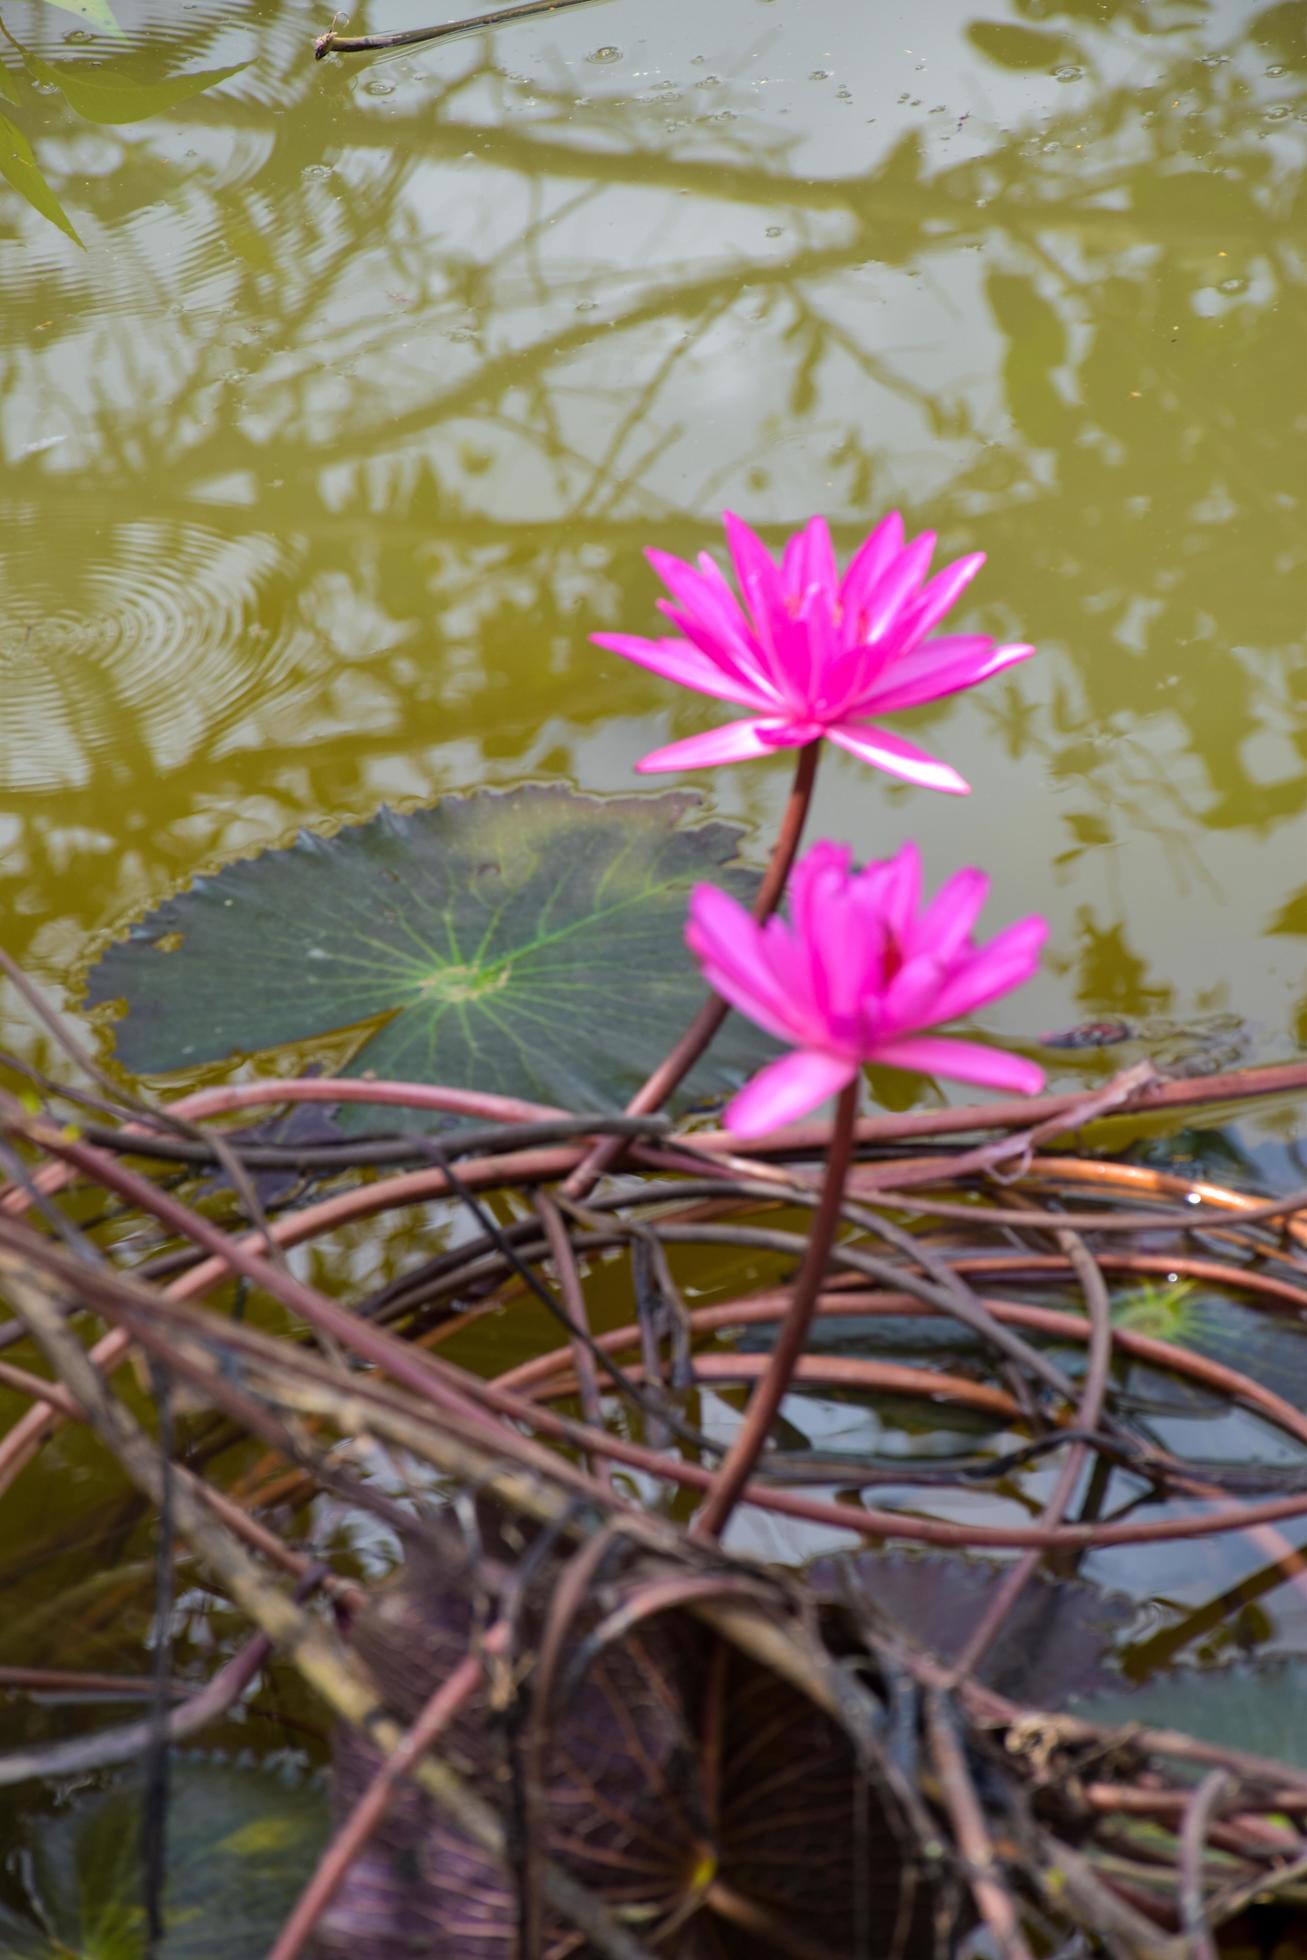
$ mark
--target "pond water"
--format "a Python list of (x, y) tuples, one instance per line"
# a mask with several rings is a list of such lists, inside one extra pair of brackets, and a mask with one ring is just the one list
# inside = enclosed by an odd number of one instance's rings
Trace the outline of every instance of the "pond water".
[[(812, 828), (877, 856), (915, 836), (934, 880), (971, 861), (993, 874), (992, 924), (1037, 908), (1053, 928), (1042, 976), (983, 1022), (1001, 1036), (1124, 1016), (1221, 1063), (1285, 1060), (1307, 1049), (1307, 747), (1303, 681), (1305, 35), (1301, 7), (1198, 0), (885, 0), (610, 0), (384, 59), (312, 58), (331, 9), (301, 0), (113, 0), (120, 38), (42, 0), (0, 0), (6, 92), (81, 248), (0, 180), (0, 914), (5, 945), (74, 1017), (87, 960), (133, 917), (202, 869), (316, 827), (486, 783), (553, 781), (624, 790), (645, 750), (711, 724), (714, 709), (588, 644), (594, 628), (655, 631), (647, 544), (686, 554), (717, 545), (725, 506), (777, 541), (820, 509), (847, 553), (890, 505), (949, 553), (989, 552), (959, 625), (1038, 643), (1039, 659), (903, 725), (973, 781), (969, 802), (900, 787), (833, 752), (822, 770)], [(789, 786), (782, 763), (699, 777), (707, 808), (751, 825), (762, 855)], [(1157, 1586), (1194, 1599), (1237, 1585), (1255, 1557), (1186, 1548), (1153, 1563)], [(145, 99), (86, 83), (90, 61), (131, 86), (233, 70), (144, 120), (115, 119)], [(1240, 1144), (1273, 1175), (1294, 1135), (1289, 1111), (1250, 1119)], [(420, 25), (451, 8), (401, 0), (355, 8), (352, 32)], [(57, 1066), (41, 1031), (3, 994), (0, 1043)], [(1104, 1058), (1071, 1048), (1049, 1055), (1054, 1082), (1083, 1080)], [(90, 1446), (64, 1437), (52, 1465), (94, 1484)], [(104, 1539), (127, 1557), (136, 1525), (108, 1495)], [(814, 1436), (839, 1441), (850, 1412), (814, 1402)], [(67, 1582), (73, 1550), (49, 1540), (41, 1585)], [(115, 1638), (119, 1570), (93, 1611)], [(29, 1474), (22, 1491), (35, 1508), (57, 1479)]]
[[(126, 124), (89, 122), (45, 81), (15, 108), (84, 251), (5, 188), (0, 346), (0, 910), (7, 944), (60, 1000), (75, 1001), (88, 950), (204, 865), (391, 802), (526, 778), (623, 789), (649, 746), (708, 725), (717, 711), (587, 643), (595, 626), (655, 631), (647, 543), (686, 553), (717, 544), (724, 505), (778, 538), (821, 509), (847, 551), (886, 506), (989, 560), (960, 623), (1038, 643), (1039, 660), (912, 720), (976, 786), (968, 803), (905, 788), (833, 754), (821, 782), (813, 827), (875, 855), (916, 836), (935, 878), (968, 860), (992, 871), (994, 921), (1037, 907), (1053, 921), (1043, 978), (993, 1012), (995, 1031), (1031, 1034), (1109, 1013), (1215, 1026), (1248, 1059), (1284, 1059), (1307, 1043), (1307, 785), (1303, 727), (1303, 410), (1304, 32), (1294, 5), (1045, 3), (911, 7), (832, 0), (611, 0), (397, 57), (311, 59), (327, 11), (290, 0), (117, 1), (121, 42), (40, 0), (6, 0), (0, 20), (55, 71), (93, 59), (138, 82), (245, 64), (171, 111)], [(788, 784), (781, 764), (684, 779), (767, 838)], [(422, 24), (432, 7), (403, 0), (358, 11), (355, 31)]]

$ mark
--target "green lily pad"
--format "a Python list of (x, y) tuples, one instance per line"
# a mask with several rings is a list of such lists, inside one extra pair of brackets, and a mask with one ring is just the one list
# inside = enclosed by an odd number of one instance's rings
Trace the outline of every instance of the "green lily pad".
[(1178, 1670), (1136, 1689), (1101, 1695), (1072, 1703), (1073, 1712), (1082, 1719), (1106, 1726), (1133, 1724), (1178, 1731), (1215, 1746), (1234, 1748), (1273, 1759), (1299, 1771), (1307, 1770), (1307, 1660), (1298, 1657), (1255, 1663), (1236, 1663), (1216, 1668)]
[[(261, 1767), (202, 1757), (182, 1758), (173, 1763), (167, 1820), (163, 1939), (152, 1949), (153, 1960), (221, 1960), (268, 1951), (311, 1872), (328, 1833), (328, 1803), (322, 1787)], [(142, 1788), (139, 1779), (123, 1779), (54, 1817), (31, 1824), (23, 1869), (34, 1910), (31, 1920), (0, 1907), (0, 1952), (9, 1960), (144, 1960), (148, 1948), (141, 1838)]]
[[(738, 864), (739, 827), (695, 820), (699, 799), (689, 792), (598, 798), (555, 785), (456, 795), (403, 815), (389, 811), (328, 837), (302, 834), (294, 845), (230, 865), (160, 906), (104, 954), (89, 976), (90, 1004), (126, 999), (128, 1012), (115, 1031), (119, 1060), (135, 1073), (158, 1074), (305, 1040), (388, 1017), (353, 1053), (347, 1073), (474, 1088), (587, 1111), (620, 1107), (676, 1039), (703, 999), (703, 986), (682, 938), (690, 887), (707, 878), (747, 898), (757, 881)], [(777, 1050), (734, 1016), (687, 1092), (715, 1093)], [(403, 1113), (386, 1111), (388, 1129)]]

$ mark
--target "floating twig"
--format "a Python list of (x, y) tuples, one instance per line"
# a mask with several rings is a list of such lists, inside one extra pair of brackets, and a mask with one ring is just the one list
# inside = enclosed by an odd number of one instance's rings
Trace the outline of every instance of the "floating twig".
[(573, 6), (591, 4), (593, 0), (521, 0), (516, 4), (491, 10), (458, 20), (429, 27), (395, 31), (371, 35), (351, 36), (337, 33), (334, 27), (315, 40), (315, 59), (319, 60), (332, 53), (350, 54), (382, 51), (428, 43), (512, 23), (521, 19), (550, 14)]

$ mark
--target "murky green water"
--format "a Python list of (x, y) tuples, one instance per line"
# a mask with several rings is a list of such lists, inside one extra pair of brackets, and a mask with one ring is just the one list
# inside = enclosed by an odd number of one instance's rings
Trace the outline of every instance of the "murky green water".
[[(4, 28), (49, 63), (101, 60), (136, 82), (247, 64), (172, 110), (135, 123), (90, 123), (0, 44), (20, 123), (84, 251), (0, 183), (0, 909), (5, 944), (73, 1011), (88, 954), (198, 869), (316, 825), (478, 784), (548, 779), (627, 789), (639, 754), (711, 723), (715, 710), (587, 644), (595, 626), (654, 630), (646, 543), (688, 553), (714, 543), (727, 504), (777, 539), (822, 509), (849, 550), (886, 506), (991, 559), (961, 624), (1038, 642), (1042, 655), (986, 689), (910, 718), (976, 786), (969, 803), (901, 788), (833, 753), (823, 768), (814, 827), (876, 855), (915, 835), (936, 878), (969, 861), (994, 873), (993, 922), (1039, 908), (1053, 921), (1044, 974), (986, 1023), (1022, 1035), (1110, 1013), (1190, 1028), (1213, 1059), (1282, 1060), (1307, 1047), (1307, 742), (1304, 738), (1304, 10), (1183, 0), (932, 0), (930, 7), (819, 0), (617, 0), (383, 61), (311, 60), (331, 10), (295, 0), (116, 0), (122, 43), (37, 0), (0, 0)], [(23, 1492), (60, 1489), (83, 1519), (67, 1550), (52, 1512), (41, 1572), (8, 1575), (34, 1602), (84, 1554), (98, 1453), (65, 1435)], [(711, 807), (770, 832), (789, 781), (783, 763), (700, 778)], [(1152, 1562), (1156, 1586), (1192, 1600), (1234, 1584), (1253, 1556), (1187, 1548)], [(80, 1665), (111, 1664), (124, 1628), (112, 1601), (88, 1608)], [(353, 30), (403, 27), (440, 15), (433, 0), (356, 7)], [(50, 1061), (44, 1038), (1, 996), (0, 1040)], [(128, 1513), (103, 1520), (113, 1557), (144, 1556)], [(845, 1440), (850, 1411), (814, 1402), (814, 1436)], [(1292, 1128), (1284, 1112), (1250, 1126), (1254, 1137)]]
[[(59, 94), (23, 88), (15, 112), (87, 249), (80, 251), (4, 187), (0, 336), (0, 906), (8, 945), (64, 1000), (90, 948), (203, 864), (401, 799), (528, 776), (623, 788), (645, 748), (708, 724), (716, 711), (587, 644), (596, 624), (652, 631), (655, 585), (639, 549), (711, 545), (727, 503), (779, 536), (821, 508), (849, 547), (891, 502), (956, 550), (990, 552), (968, 621), (1041, 646), (1010, 679), (914, 717), (976, 786), (968, 804), (907, 789), (832, 755), (816, 821), (871, 854), (918, 836), (936, 876), (969, 859), (995, 873), (994, 920), (1037, 905), (1054, 921), (1045, 977), (994, 1013), (999, 1030), (1031, 1033), (1096, 1014), (1238, 1017), (1232, 1047), (1279, 1059), (1307, 1042), (1302, 512), (1305, 27), (1299, 6), (1052, 4), (864, 8), (854, 0), (618, 0), (380, 62), (310, 59), (326, 10), (302, 4), (120, 0), (121, 45), (39, 0), (4, 0), (4, 26), (53, 64), (103, 59), (132, 80), (249, 64), (172, 112), (126, 125), (88, 123)], [(698, 778), (715, 806), (769, 829), (787, 782), (782, 765)], [(409, 26), (443, 10), (399, 0), (357, 11), (355, 29)]]

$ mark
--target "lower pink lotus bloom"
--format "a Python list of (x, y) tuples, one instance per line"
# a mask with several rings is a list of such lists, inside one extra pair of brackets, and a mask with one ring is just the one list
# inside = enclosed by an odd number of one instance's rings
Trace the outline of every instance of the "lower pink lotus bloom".
[(990, 883), (978, 869), (961, 870), (920, 910), (921, 864), (916, 845), (906, 844), (897, 856), (853, 872), (849, 848), (821, 841), (793, 868), (789, 888), (790, 923), (775, 915), (761, 925), (736, 900), (712, 885), (696, 886), (685, 936), (712, 987), (736, 1009), (796, 1050), (765, 1067), (730, 1103), (723, 1118), (731, 1131), (751, 1138), (798, 1119), (849, 1084), (866, 1063), (888, 1064), (1005, 1091), (1033, 1093), (1043, 1087), (1043, 1072), (1030, 1061), (968, 1041), (927, 1036), (922, 1031), (965, 1015), (1028, 980), (1036, 969), (1048, 924), (1037, 915), (1019, 921), (982, 946), (970, 938)]
[(1034, 653), (1033, 647), (972, 634), (928, 638), (985, 561), (983, 552), (964, 557), (926, 579), (936, 539), (929, 532), (907, 542), (899, 513), (886, 515), (839, 574), (828, 526), (817, 516), (789, 541), (778, 565), (750, 527), (728, 511), (724, 519), (741, 599), (707, 553), (693, 565), (656, 550), (646, 554), (671, 595), (658, 606), (678, 629), (678, 637), (653, 640), (625, 634), (595, 634), (595, 642), (667, 678), (748, 710), (748, 717), (661, 748), (638, 762), (641, 772), (687, 769), (766, 755), (780, 748), (806, 746), (824, 736), (869, 763), (923, 787), (964, 794), (970, 787), (955, 770), (879, 724), (880, 717), (967, 689)]

